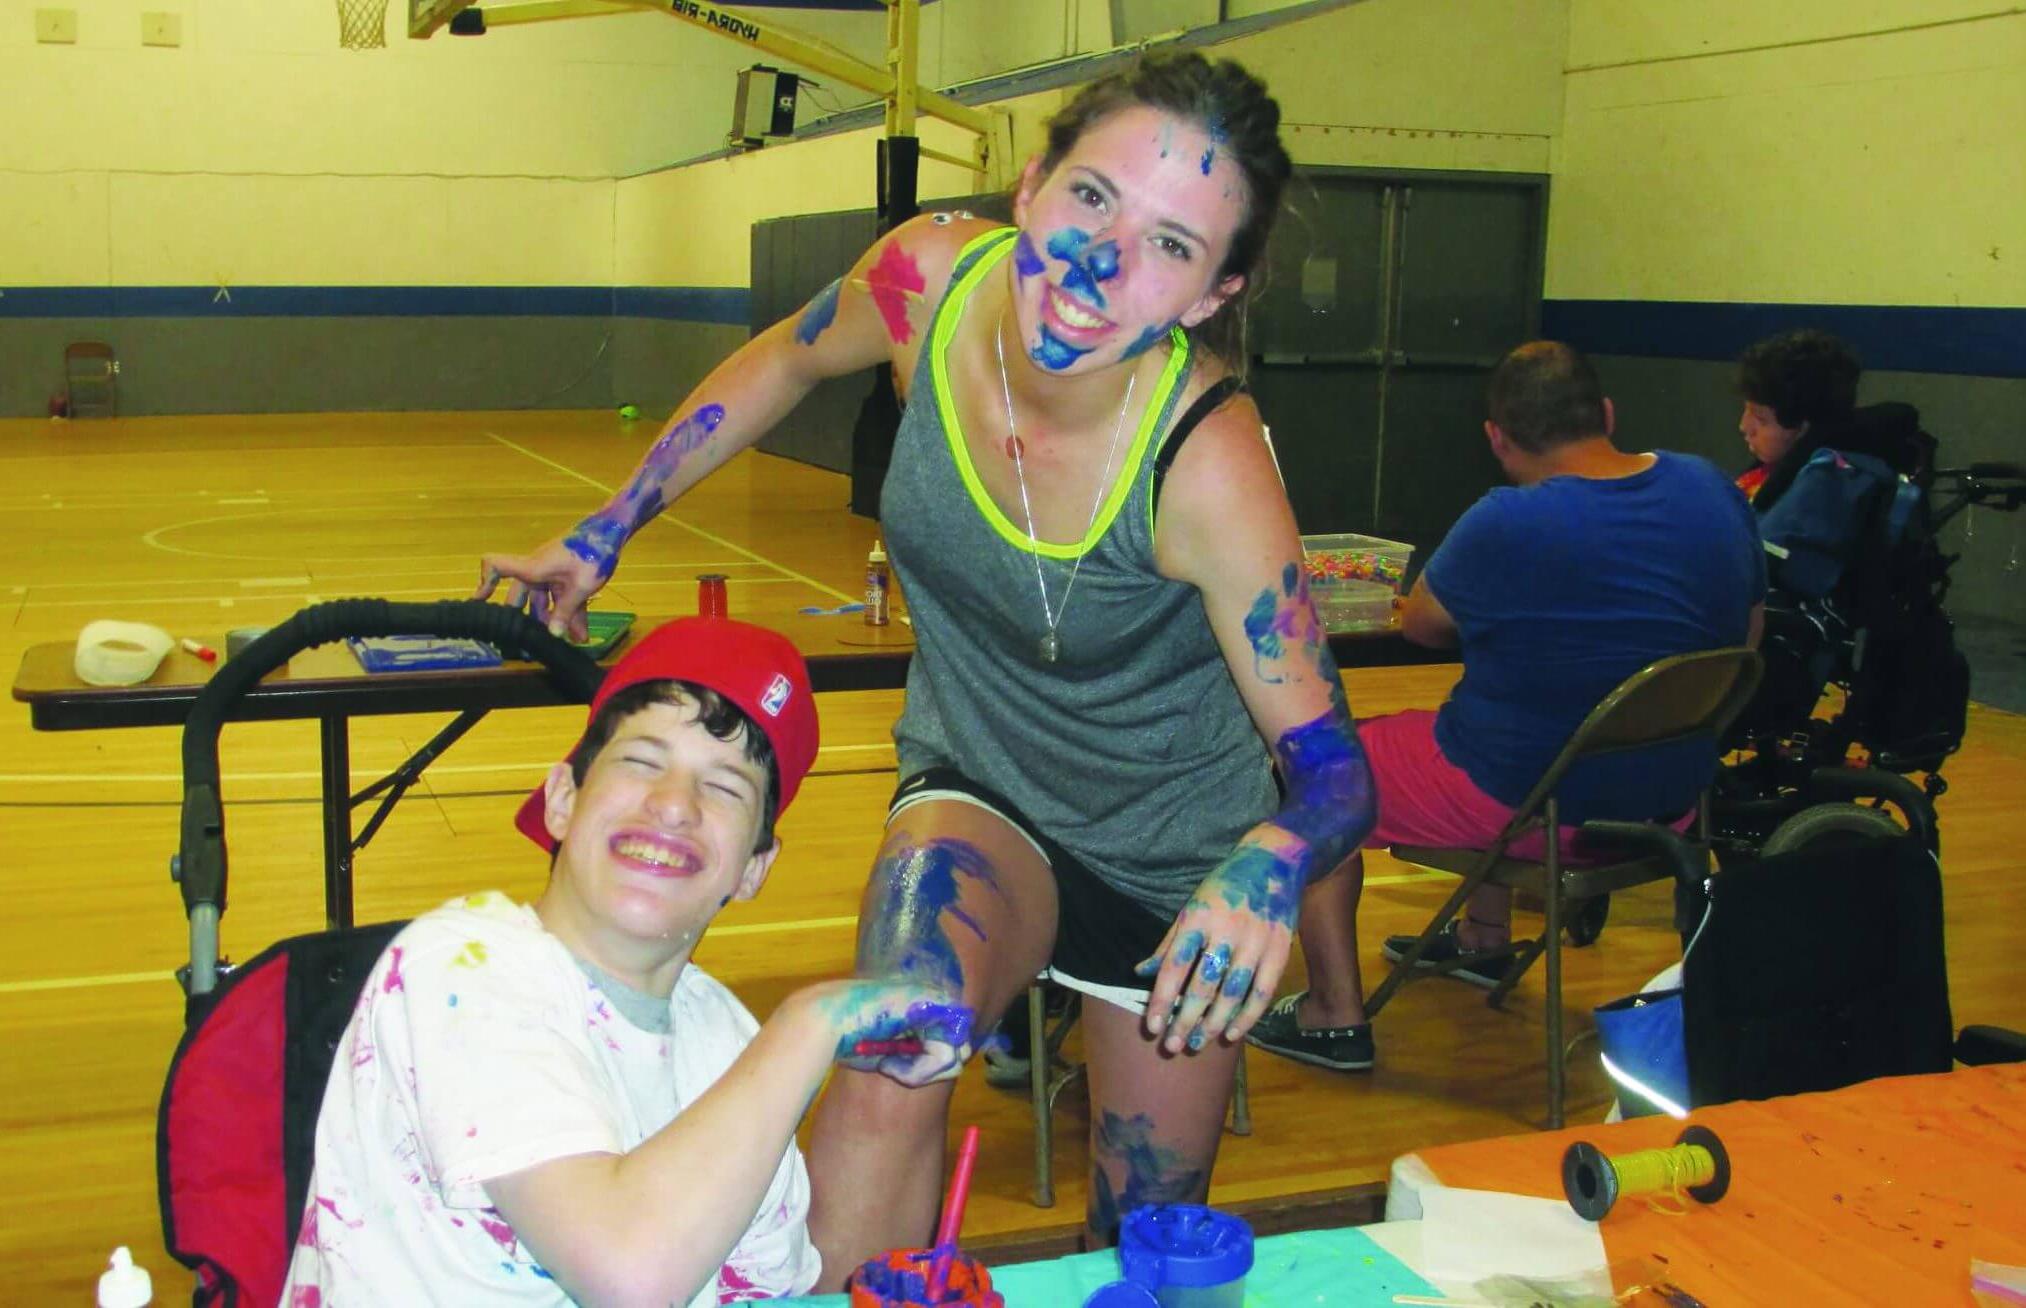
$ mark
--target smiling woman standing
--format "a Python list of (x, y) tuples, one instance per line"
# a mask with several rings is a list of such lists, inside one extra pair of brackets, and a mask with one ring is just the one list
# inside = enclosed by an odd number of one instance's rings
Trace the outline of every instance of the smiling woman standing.
[[(1238, 65), (1190, 54), (1153, 58), (1086, 88), (1050, 122), (1046, 151), (1026, 165), (1009, 228), (944, 213), (898, 227), (801, 313), (743, 346), (696, 389), (622, 493), (567, 535), (522, 558), (487, 556), (484, 591), (504, 577), (555, 624), (580, 625), (583, 602), (610, 575), (622, 543), (657, 511), (776, 422), (817, 381), (890, 360), (909, 400), (882, 498), (884, 535), (909, 599), (918, 644), (895, 737), (902, 779), (861, 909), (859, 974), (932, 976), (955, 984), (987, 1024), (1042, 970), (1083, 993), (1092, 1103), (1090, 1238), (1110, 1241), (1120, 1213), (1141, 1202), (1200, 1200), (1207, 1191), (1240, 1038), (1267, 1006), (1286, 962), (1302, 888), (1343, 861), (1373, 823), (1371, 781), (1307, 587), (1298, 533), (1254, 407), (1232, 380), (1240, 307), (1290, 170), (1266, 88)], [(905, 1087), (868, 1069), (839, 1073), (819, 1111), (811, 1149), (814, 1230), (833, 1288), (862, 1259), (886, 1247), (928, 1243), (936, 1213), (950, 1086)]]

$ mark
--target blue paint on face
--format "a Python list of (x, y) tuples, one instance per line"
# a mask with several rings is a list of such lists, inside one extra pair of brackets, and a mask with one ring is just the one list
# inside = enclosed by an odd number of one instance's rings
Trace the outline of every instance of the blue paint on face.
[(900, 845), (880, 859), (872, 878), (876, 903), (861, 924), (857, 967), (862, 975), (903, 976), (957, 995), (963, 993), (965, 972), (942, 919), (948, 915), (982, 942), (987, 936), (982, 926), (959, 906), (965, 884), (979, 884), (999, 892), (994, 869), (984, 854), (970, 842), (940, 838), (921, 845)]
[(1040, 343), (1030, 351), (1030, 356), (1044, 367), (1057, 372), (1067, 369), (1090, 351), (1065, 343), (1044, 325), (1040, 329)]
[(1135, 341), (1130, 344), (1121, 356), (1121, 360), (1129, 360), (1139, 356), (1167, 338), (1177, 323), (1173, 322), (1164, 325), (1147, 327)]
[(1014, 257), (1016, 270), (1020, 277), (1025, 278), (1037, 275), (1045, 271), (1045, 262), (1035, 249), (1028, 235), (1023, 231), (1016, 239)]
[(1089, 234), (1081, 229), (1072, 227), (1059, 230), (1048, 239), (1047, 250), (1050, 255), (1068, 265), (1062, 284), (1064, 291), (1101, 312), (1107, 307), (1107, 301), (1098, 283), (1115, 278), (1119, 268), (1119, 251), (1115, 241), (1107, 240), (1093, 243)]
[(843, 283), (841, 278), (832, 282), (812, 299), (798, 321), (795, 331), (796, 338), (802, 345), (813, 345), (823, 332), (834, 320)]
[(1204, 151), (1200, 160), (1200, 170), (1203, 176), (1208, 176), (1214, 163), (1216, 153), (1216, 149), (1214, 145)]

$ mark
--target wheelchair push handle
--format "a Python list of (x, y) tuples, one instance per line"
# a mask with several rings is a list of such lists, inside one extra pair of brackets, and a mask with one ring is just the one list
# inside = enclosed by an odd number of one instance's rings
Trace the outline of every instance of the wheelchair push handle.
[(505, 657), (541, 663), (557, 686), (575, 702), (589, 702), (605, 671), (589, 656), (519, 609), (474, 599), (419, 603), (360, 598), (332, 601), (304, 609), (255, 640), (217, 672), (200, 692), (185, 725), (182, 742), (184, 792), (179, 853), (171, 866), (188, 914), (207, 908), (211, 922), (225, 909), (227, 869), (219, 779), (218, 736), (231, 705), (299, 652), (349, 637), (428, 636), (477, 639), (495, 645)]

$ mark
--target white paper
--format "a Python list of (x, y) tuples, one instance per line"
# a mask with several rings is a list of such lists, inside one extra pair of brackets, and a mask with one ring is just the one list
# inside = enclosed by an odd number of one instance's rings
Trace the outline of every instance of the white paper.
[(1435, 1186), (1422, 1190), (1422, 1258), (1431, 1279), (1469, 1284), (1502, 1274), (1557, 1281), (1586, 1282), (1599, 1275), (1608, 1287), (1607, 1257), (1597, 1225), (1577, 1215), (1565, 1200), (1552, 1200), (1498, 1192)]

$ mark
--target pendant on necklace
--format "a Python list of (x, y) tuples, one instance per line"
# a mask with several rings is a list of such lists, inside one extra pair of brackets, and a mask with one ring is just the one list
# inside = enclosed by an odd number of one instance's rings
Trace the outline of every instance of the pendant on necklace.
[(1052, 664), (1058, 661), (1061, 649), (1059, 638), (1054, 631), (1050, 629), (1040, 640), (1038, 650), (1041, 661)]

